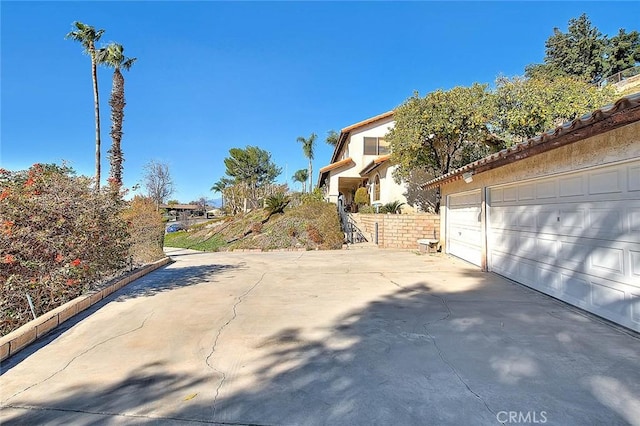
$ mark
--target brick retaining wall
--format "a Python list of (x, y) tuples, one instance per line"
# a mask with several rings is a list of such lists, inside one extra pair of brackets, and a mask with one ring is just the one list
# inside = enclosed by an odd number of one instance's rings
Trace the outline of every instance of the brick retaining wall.
[(374, 242), (375, 223), (378, 222), (378, 246), (381, 248), (399, 248), (418, 249), (417, 239), (439, 239), (440, 229), (440, 219), (439, 215), (424, 213), (418, 214), (403, 214), (399, 215), (391, 214), (356, 214), (356, 219), (363, 229), (361, 229), (369, 241)]

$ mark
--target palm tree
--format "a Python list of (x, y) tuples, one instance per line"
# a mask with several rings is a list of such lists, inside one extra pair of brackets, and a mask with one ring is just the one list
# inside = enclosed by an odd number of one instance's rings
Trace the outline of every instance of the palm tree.
[(95, 161), (96, 181), (96, 191), (100, 186), (100, 152), (101, 148), (100, 133), (100, 124), (99, 101), (97, 74), (97, 62), (95, 44), (101, 37), (104, 32), (102, 29), (98, 30), (90, 26), (77, 21), (72, 24), (75, 28), (75, 30), (67, 34), (65, 38), (80, 42), (84, 48), (85, 53), (89, 55), (91, 59), (91, 65), (93, 86), (95, 113), (96, 139)]
[(329, 130), (326, 139), (326, 143), (334, 147), (337, 145), (339, 138), (339, 133), (334, 130)]
[(223, 177), (218, 181), (215, 183), (213, 185), (210, 189), (212, 191), (217, 192), (221, 194), (222, 202), (221, 208), (224, 208), (224, 191), (229, 187), (231, 183), (230, 180)]
[(302, 186), (302, 192), (304, 193), (306, 189), (306, 182), (308, 178), (308, 170), (306, 169), (301, 169), (297, 171), (296, 171), (292, 178), (294, 182), (300, 182)]
[(129, 70), (137, 58), (129, 58), (124, 55), (124, 49), (122, 45), (115, 43), (111, 43), (105, 47), (100, 49), (97, 53), (97, 61), (101, 64), (114, 69), (111, 95), (109, 103), (111, 107), (111, 119), (112, 123), (111, 130), (112, 145), (109, 151), (110, 157), (110, 182), (114, 187), (116, 193), (122, 185), (122, 164), (124, 160), (121, 148), (122, 129), (124, 116), (124, 108), (126, 104), (124, 92), (124, 77), (119, 69)]
[(303, 151), (304, 155), (309, 161), (308, 170), (308, 174), (309, 184), (308, 191), (311, 192), (313, 188), (312, 187), (312, 175), (313, 177), (312, 168), (312, 161), (314, 157), (314, 146), (317, 136), (315, 133), (312, 133), (308, 139), (301, 136), (297, 138), (297, 141), (303, 144)]

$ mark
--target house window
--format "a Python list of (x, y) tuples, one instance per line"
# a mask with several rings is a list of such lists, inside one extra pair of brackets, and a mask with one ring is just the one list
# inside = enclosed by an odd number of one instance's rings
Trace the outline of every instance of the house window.
[(374, 181), (374, 192), (373, 201), (379, 201), (380, 199), (380, 179), (379, 175), (376, 175)]
[(389, 147), (388, 143), (384, 138), (376, 137), (364, 137), (364, 155), (383, 155), (389, 153)]

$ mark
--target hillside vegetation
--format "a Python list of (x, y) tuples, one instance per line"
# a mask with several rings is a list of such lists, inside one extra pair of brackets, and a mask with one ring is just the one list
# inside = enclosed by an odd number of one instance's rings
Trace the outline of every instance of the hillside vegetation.
[(295, 207), (286, 208), (283, 213), (275, 213), (265, 222), (270, 213), (262, 209), (191, 227), (189, 230), (170, 233), (165, 236), (164, 246), (186, 248), (204, 251), (227, 251), (239, 249), (257, 249), (266, 251), (271, 250), (286, 249), (327, 250), (342, 248), (343, 237), (335, 205), (323, 202), (311, 202)]

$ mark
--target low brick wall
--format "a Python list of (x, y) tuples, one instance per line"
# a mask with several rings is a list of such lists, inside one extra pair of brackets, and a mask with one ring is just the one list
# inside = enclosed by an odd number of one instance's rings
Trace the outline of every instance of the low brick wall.
[(0, 338), (0, 362), (15, 354), (53, 329), (60, 324), (111, 294), (139, 278), (171, 262), (171, 258), (167, 257), (146, 266), (142, 268), (131, 272), (104, 288), (85, 295), (80, 296), (44, 314), (6, 335)]
[(369, 241), (374, 242), (375, 223), (378, 222), (378, 246), (382, 248), (395, 248), (418, 249), (417, 239), (440, 239), (440, 219), (439, 215), (426, 213), (419, 213), (417, 214), (403, 214), (399, 215), (389, 214), (359, 214), (355, 215), (358, 222), (363, 229), (361, 229)]

